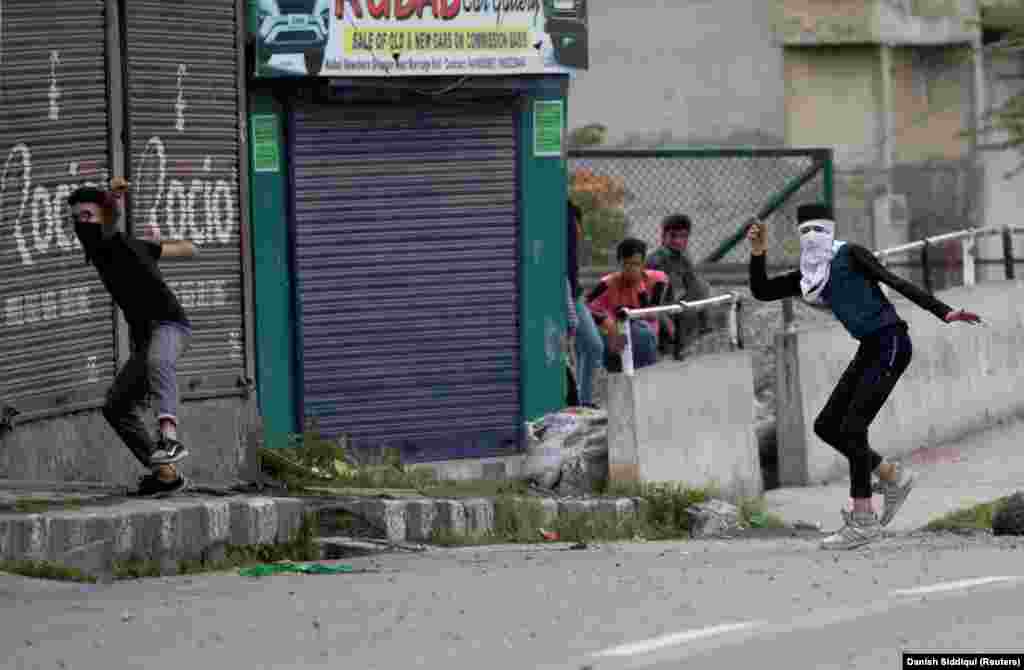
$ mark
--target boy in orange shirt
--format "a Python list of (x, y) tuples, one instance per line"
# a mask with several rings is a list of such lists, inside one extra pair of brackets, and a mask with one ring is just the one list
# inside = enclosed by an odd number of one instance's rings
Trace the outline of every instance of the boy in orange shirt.
[[(644, 269), (647, 246), (643, 241), (628, 237), (617, 246), (617, 258), (623, 269), (601, 279), (588, 298), (588, 306), (605, 341), (605, 367), (610, 372), (622, 372), (621, 353), (625, 343), (625, 336), (619, 332), (618, 323), (622, 318), (624, 308), (635, 309), (662, 305), (668, 288), (668, 278), (663, 272)], [(634, 368), (638, 369), (657, 363), (657, 340), (659, 325), (657, 318), (643, 320), (635, 319), (630, 321)]]

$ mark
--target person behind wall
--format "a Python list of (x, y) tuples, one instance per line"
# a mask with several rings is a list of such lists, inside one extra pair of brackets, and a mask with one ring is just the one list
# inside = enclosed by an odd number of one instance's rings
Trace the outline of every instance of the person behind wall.
[[(692, 220), (684, 214), (671, 214), (661, 222), (661, 246), (651, 254), (647, 261), (647, 268), (664, 272), (669, 277), (670, 289), (666, 298), (667, 302), (703, 300), (711, 296), (711, 286), (697, 274), (696, 268), (687, 250), (692, 228)], [(682, 356), (682, 348), (699, 332), (705, 332), (709, 329), (707, 312), (702, 310), (696, 313), (688, 312), (673, 316), (660, 316), (660, 326), (664, 335), (661, 339), (664, 346), (671, 342), (673, 355), (678, 361)]]
[[(588, 306), (604, 339), (606, 353), (604, 359), (604, 364), (609, 373), (622, 372), (621, 354), (625, 343), (625, 337), (620, 325), (625, 323), (624, 309), (637, 309), (662, 305), (669, 285), (668, 277), (662, 271), (645, 269), (646, 244), (639, 239), (627, 238), (618, 244), (616, 256), (622, 270), (603, 277), (588, 297)], [(658, 318), (629, 320), (634, 369), (639, 369), (657, 363), (657, 339), (659, 331)]]
[(571, 304), (570, 311), (575, 313), (575, 329), (570, 333), (576, 358), (576, 373), (574, 381), (575, 399), (570, 396), (568, 404), (572, 405), (576, 404), (592, 408), (596, 407), (593, 396), (593, 377), (599, 366), (603, 364), (605, 347), (592, 315), (585, 302), (579, 278), (578, 244), (582, 239), (583, 234), (582, 221), (582, 210), (569, 200), (567, 213), (568, 227), (567, 235), (568, 245), (567, 269)]
[[(81, 186), (67, 199), (77, 237), (85, 253), (85, 260), (96, 268), (100, 279), (124, 315), (130, 331), (131, 353), (108, 392), (103, 409), (104, 416), (127, 447), (149, 473), (140, 479), (138, 496), (161, 497), (180, 492), (188, 487), (188, 481), (175, 466), (190, 453), (178, 439), (178, 396), (177, 361), (187, 348), (192, 332), (190, 323), (182, 306), (161, 275), (156, 262), (162, 258), (193, 257), (197, 252), (190, 241), (151, 242), (126, 235), (117, 229), (123, 196), (130, 186), (124, 179), (115, 178), (110, 191)], [(157, 440), (153, 439), (142, 420), (149, 396), (155, 397), (157, 408)]]
[[(945, 322), (980, 323), (980, 318), (972, 312), (956, 310), (885, 269), (871, 252), (859, 245), (835, 241), (835, 223), (830, 206), (808, 203), (797, 208), (801, 269), (769, 279), (766, 272), (767, 239), (765, 226), (755, 222), (747, 231), (751, 246), (749, 277), (753, 297), (764, 302), (797, 296), (810, 304), (830, 311), (859, 344), (855, 357), (841, 377), (814, 424), (815, 434), (847, 458), (851, 475), (852, 513), (843, 512), (844, 526), (836, 533), (824, 539), (822, 548), (838, 550), (856, 548), (880, 538), (882, 527), (888, 524), (909, 495), (916, 475), (899, 462), (888, 462), (869, 446), (868, 435), (870, 426), (912, 359), (912, 345), (907, 326), (878, 285), (883, 283)], [(880, 519), (872, 507), (872, 494), (883, 493), (884, 505)]]

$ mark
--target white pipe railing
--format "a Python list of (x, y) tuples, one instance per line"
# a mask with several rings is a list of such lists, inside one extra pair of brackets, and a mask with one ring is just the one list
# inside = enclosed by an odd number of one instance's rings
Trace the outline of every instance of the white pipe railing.
[(645, 308), (632, 309), (624, 308), (625, 320), (618, 323), (618, 327), (624, 328), (625, 344), (621, 355), (624, 373), (628, 376), (634, 376), (634, 367), (632, 353), (632, 343), (630, 322), (635, 319), (647, 319), (664, 315), (675, 315), (690, 311), (700, 311), (708, 308), (725, 304), (730, 304), (728, 327), (732, 344), (737, 348), (742, 348), (739, 314), (741, 308), (742, 298), (738, 293), (728, 292), (720, 295), (700, 300), (689, 302), (681, 300), (674, 304)]
[[(972, 287), (977, 281), (977, 238), (998, 235), (1002, 235), (1003, 259), (1004, 271), (1007, 279), (1015, 279), (1015, 266), (1016, 260), (1013, 249), (1013, 233), (1024, 233), (1024, 226), (1007, 225), (970, 228), (939, 235), (873, 252), (883, 266), (887, 266), (891, 256), (916, 251), (922, 252), (922, 267), (926, 290), (931, 291), (931, 276), (928, 252), (933, 245), (960, 240), (963, 260), (963, 285)], [(788, 299), (784, 303), (783, 316), (785, 329), (794, 328), (794, 315)], [(886, 285), (880, 285), (881, 290), (887, 295), (891, 292)]]
[[(1012, 234), (1024, 232), (1024, 226), (1005, 225), (973, 228), (938, 235), (874, 252), (883, 265), (887, 264), (889, 257), (897, 254), (925, 250), (928, 246), (959, 240), (962, 246), (964, 271), (964, 285), (970, 286), (975, 284), (977, 280), (976, 264), (977, 238), (998, 235), (1003, 235), (1003, 259), (1008, 279), (1014, 278), (1014, 261), (1012, 242)], [(928, 277), (928, 267), (923, 268)]]

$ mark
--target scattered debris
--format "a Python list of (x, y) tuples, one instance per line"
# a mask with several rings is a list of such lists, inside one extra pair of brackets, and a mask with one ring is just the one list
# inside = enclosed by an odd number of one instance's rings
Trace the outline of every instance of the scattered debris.
[(579, 496), (597, 492), (608, 479), (607, 412), (585, 408), (568, 408), (558, 412), (551, 413), (536, 421), (527, 424), (528, 446), (523, 478), (534, 492), (554, 493), (560, 496)]
[(1004, 499), (993, 515), (992, 522), (993, 535), (1024, 535), (1024, 492), (1019, 491)]
[(539, 532), (543, 539), (547, 541), (552, 541), (554, 542), (559, 541), (560, 537), (558, 533), (554, 531), (551, 531), (541, 528)]
[(691, 538), (703, 538), (720, 537), (741, 530), (739, 509), (735, 505), (719, 500), (711, 500), (687, 507), (686, 511), (689, 517)]

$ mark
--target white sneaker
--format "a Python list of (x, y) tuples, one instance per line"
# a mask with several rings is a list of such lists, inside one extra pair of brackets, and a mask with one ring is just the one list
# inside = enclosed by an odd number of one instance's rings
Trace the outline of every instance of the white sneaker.
[(825, 538), (821, 544), (821, 549), (832, 550), (849, 550), (865, 545), (881, 538), (882, 532), (878, 518), (874, 513), (850, 512), (844, 509), (840, 511), (845, 525), (836, 533)]
[(873, 491), (882, 494), (884, 498), (884, 506), (880, 521), (881, 526), (888, 525), (906, 500), (916, 481), (916, 474), (897, 462), (896, 467), (896, 479), (891, 482), (879, 480), (876, 487)]

